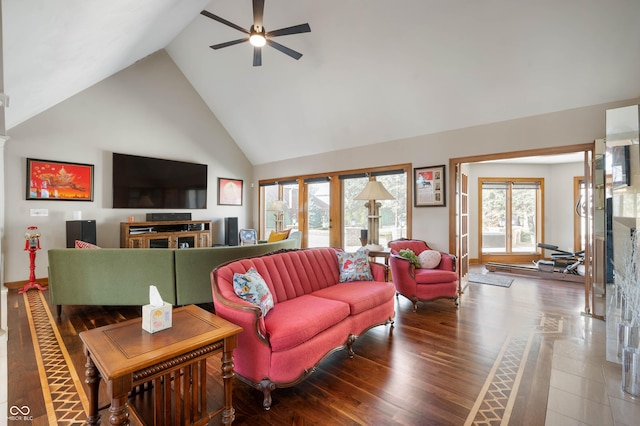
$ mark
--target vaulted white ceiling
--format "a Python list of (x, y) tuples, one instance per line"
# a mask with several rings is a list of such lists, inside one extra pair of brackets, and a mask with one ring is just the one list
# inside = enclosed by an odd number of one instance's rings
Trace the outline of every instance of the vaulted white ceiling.
[(252, 47), (245, 43), (214, 51), (208, 46), (244, 37), (242, 33), (199, 14), (203, 8), (247, 29), (252, 23), (251, 0), (28, 0), (2, 0), (4, 87), (12, 102), (5, 112), (8, 132), (15, 126), (152, 53), (164, 47), (252, 163), (257, 164), (420, 135), (626, 99), (640, 97), (640, 0), (402, 0), (397, 2), (378, 0), (265, 0), (264, 25), (267, 31), (308, 22), (312, 32), (280, 37), (274, 40), (303, 54), (298, 62), (268, 46), (263, 48), (262, 67), (252, 67)]

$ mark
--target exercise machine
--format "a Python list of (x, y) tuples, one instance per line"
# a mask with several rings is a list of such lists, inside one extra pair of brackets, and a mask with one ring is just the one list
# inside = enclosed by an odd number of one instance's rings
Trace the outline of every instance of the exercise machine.
[(549, 271), (551, 270), (562, 273), (567, 274), (584, 275), (584, 250), (573, 252), (565, 251), (558, 248), (558, 246), (541, 243), (538, 243), (538, 247), (548, 250), (552, 250), (551, 259), (549, 260), (541, 260), (535, 263), (539, 270)]
[(572, 252), (559, 249), (558, 246), (542, 243), (538, 243), (538, 247), (544, 249), (553, 251), (549, 260), (544, 259), (534, 262), (532, 266), (522, 265), (515, 265), (492, 262), (486, 263), (485, 268), (491, 272), (497, 272), (510, 273), (535, 276), (541, 278), (577, 282), (584, 283), (584, 261), (585, 257), (584, 250)]

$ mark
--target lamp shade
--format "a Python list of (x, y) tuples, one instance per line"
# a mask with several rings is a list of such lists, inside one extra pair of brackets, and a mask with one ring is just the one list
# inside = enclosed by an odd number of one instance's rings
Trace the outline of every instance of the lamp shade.
[(272, 210), (274, 211), (283, 212), (285, 209), (286, 204), (285, 203), (283, 200), (275, 200), (272, 206)]
[(363, 190), (359, 195), (354, 198), (354, 200), (392, 200), (396, 198), (388, 192), (381, 182), (375, 181), (369, 181)]

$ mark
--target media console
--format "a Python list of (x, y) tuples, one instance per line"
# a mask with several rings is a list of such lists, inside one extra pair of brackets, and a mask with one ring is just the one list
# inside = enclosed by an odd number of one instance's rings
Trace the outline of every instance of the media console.
[(183, 221), (130, 222), (120, 222), (120, 248), (179, 248), (210, 247), (212, 238), (211, 233), (211, 221), (201, 220), (187, 220)]

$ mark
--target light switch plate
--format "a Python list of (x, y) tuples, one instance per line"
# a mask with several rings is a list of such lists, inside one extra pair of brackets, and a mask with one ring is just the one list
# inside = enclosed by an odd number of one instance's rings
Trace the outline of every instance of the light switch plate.
[(30, 209), (30, 216), (48, 216), (48, 209)]

